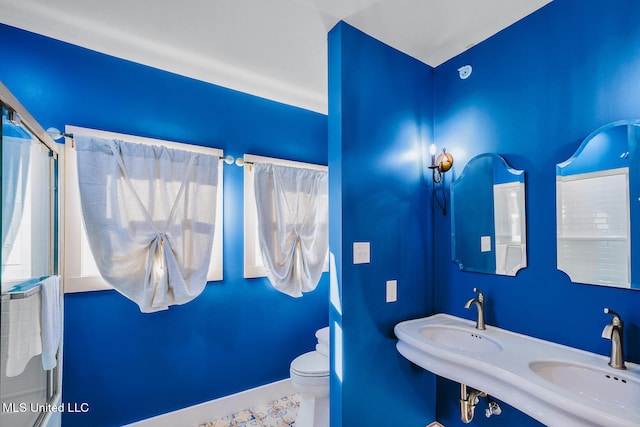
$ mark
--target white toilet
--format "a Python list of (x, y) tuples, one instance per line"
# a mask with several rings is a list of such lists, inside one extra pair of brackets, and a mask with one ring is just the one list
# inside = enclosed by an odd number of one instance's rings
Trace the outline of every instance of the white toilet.
[(300, 397), (300, 405), (295, 423), (295, 427), (329, 427), (329, 327), (318, 330), (315, 334), (318, 340), (316, 350), (300, 355), (291, 362), (290, 369), (290, 375), (293, 387)]

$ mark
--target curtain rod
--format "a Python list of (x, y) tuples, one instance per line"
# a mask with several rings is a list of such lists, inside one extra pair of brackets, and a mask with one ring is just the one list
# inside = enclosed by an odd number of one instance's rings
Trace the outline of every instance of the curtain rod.
[[(257, 162), (264, 163), (270, 163), (275, 165), (279, 165), (297, 168), (324, 171), (328, 171), (328, 166), (326, 165), (310, 163), (294, 160), (290, 160), (278, 158), (268, 157), (245, 153), (243, 156), (239, 157), (235, 160), (235, 164), (241, 168), (245, 165), (249, 165), (251, 171), (252, 166)], [(250, 160), (244, 159), (248, 156)]]
[(246, 161), (243, 159), (245, 158), (239, 157), (235, 160), (235, 164), (239, 167), (243, 167), (244, 165), (248, 165), (250, 166), (254, 164), (254, 162), (250, 161)]
[[(73, 133), (62, 132), (56, 128), (47, 128), (46, 133), (50, 135), (53, 140), (57, 140), (63, 137), (69, 138), (73, 140), (75, 138)], [(233, 156), (228, 155), (224, 156), (216, 156), (221, 160), (223, 160), (227, 164), (233, 164), (235, 160)]]

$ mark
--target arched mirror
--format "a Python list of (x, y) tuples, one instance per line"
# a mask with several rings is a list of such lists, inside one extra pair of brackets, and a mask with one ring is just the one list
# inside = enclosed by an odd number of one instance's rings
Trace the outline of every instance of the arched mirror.
[(524, 171), (512, 169), (501, 156), (494, 154), (482, 154), (473, 158), (468, 162), (459, 178), (451, 184), (452, 234), (452, 258), (461, 270), (493, 274), (514, 276), (519, 270), (527, 266), (526, 245), (525, 191)]
[(637, 234), (639, 226), (634, 224), (634, 218), (638, 218), (640, 208), (639, 204), (640, 188), (637, 147), (640, 140), (640, 120), (623, 120), (608, 124), (591, 133), (583, 142), (571, 158), (556, 167), (557, 226), (557, 267), (568, 275), (573, 282), (627, 288), (640, 289), (640, 284), (634, 274), (638, 267), (634, 268), (633, 255), (639, 253), (640, 238)]

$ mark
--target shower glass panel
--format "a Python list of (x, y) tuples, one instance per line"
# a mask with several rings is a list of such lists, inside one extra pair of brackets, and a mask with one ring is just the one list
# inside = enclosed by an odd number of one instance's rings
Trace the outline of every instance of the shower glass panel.
[(47, 409), (59, 396), (58, 389), (60, 362), (55, 369), (47, 371), (43, 370), (41, 355), (17, 350), (33, 343), (33, 334), (16, 333), (25, 330), (14, 326), (18, 323), (40, 322), (41, 293), (33, 290), (18, 293), (8, 291), (17, 286), (29, 289), (28, 282), (39, 282), (38, 278), (58, 274), (56, 249), (57, 235), (57, 193), (56, 189), (57, 169), (57, 155), (29, 131), (15, 112), (3, 104), (1, 137), (2, 177), (1, 199), (2, 203), (2, 244), (0, 281), (2, 293), (0, 315), (0, 426), (40, 426), (46, 417)]

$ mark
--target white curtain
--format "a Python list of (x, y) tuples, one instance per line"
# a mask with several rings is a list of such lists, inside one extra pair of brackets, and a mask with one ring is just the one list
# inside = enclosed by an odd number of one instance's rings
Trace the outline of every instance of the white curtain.
[(111, 286), (138, 304), (142, 312), (152, 312), (167, 309), (169, 305), (183, 304), (198, 296), (204, 288), (213, 242), (215, 218), (219, 157), (175, 149), (76, 135), (75, 140), (77, 152), (78, 176), (82, 210), (90, 246), (100, 273)]
[(255, 163), (254, 184), (257, 209), (259, 242), (267, 276), (274, 287), (280, 291), (294, 297), (301, 297), (302, 293), (314, 290), (319, 282), (328, 252), (328, 172), (275, 165), (267, 163)]

